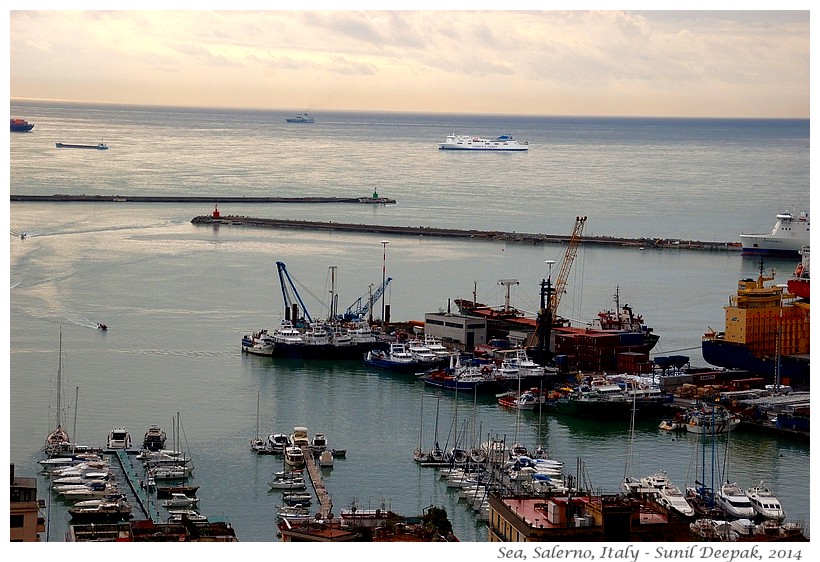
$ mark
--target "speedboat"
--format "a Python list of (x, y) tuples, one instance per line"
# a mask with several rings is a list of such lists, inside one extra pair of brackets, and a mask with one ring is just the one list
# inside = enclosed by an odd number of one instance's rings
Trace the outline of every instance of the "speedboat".
[(316, 452), (320, 452), (325, 450), (327, 446), (327, 441), (325, 435), (322, 433), (316, 433), (311, 443), (311, 448)]
[(657, 489), (657, 502), (668, 510), (672, 511), (686, 518), (694, 517), (695, 511), (686, 499), (679, 487), (668, 482)]
[(195, 497), (191, 497), (181, 492), (170, 493), (172, 494), (169, 499), (162, 501), (162, 506), (167, 508), (170, 507), (191, 507), (198, 503), (199, 498)]
[(188, 465), (171, 465), (169, 466), (160, 466), (149, 469), (148, 476), (152, 477), (156, 480), (172, 480), (183, 479), (189, 477), (193, 469)]
[(750, 500), (741, 488), (735, 483), (726, 481), (719, 489), (715, 495), (715, 503), (728, 515), (735, 518), (753, 518), (756, 512)]
[(143, 449), (154, 452), (161, 450), (164, 448), (167, 438), (165, 431), (161, 429), (158, 425), (151, 425), (144, 435), (143, 446), (142, 444)]
[(194, 522), (207, 522), (207, 517), (202, 515), (198, 511), (191, 509), (186, 509), (182, 510), (175, 510), (173, 511), (169, 510), (170, 515), (168, 519), (168, 523), (178, 522), (182, 522), (186, 520)]
[(285, 478), (273, 478), (268, 483), (271, 490), (303, 490), (307, 487), (305, 479), (301, 477)]
[(279, 454), (283, 454), (285, 449), (289, 444), (288, 435), (281, 433), (275, 433), (268, 436), (268, 445), (273, 452)]
[(318, 461), (319, 466), (323, 468), (332, 468), (334, 465), (334, 458), (332, 452), (328, 450), (323, 450), (320, 455)]
[(132, 507), (127, 501), (121, 499), (114, 501), (102, 502), (96, 505), (78, 506), (73, 506), (67, 509), (72, 519), (90, 521), (114, 521), (124, 519), (128, 519), (131, 517)]
[(760, 483), (747, 489), (746, 494), (755, 512), (762, 518), (780, 521), (784, 519), (786, 514), (779, 501), (762, 480)]
[(513, 136), (508, 134), (502, 135), (494, 139), (487, 139), (475, 136), (453, 133), (455, 134), (448, 135), (445, 141), (439, 145), (439, 150), (462, 150), (495, 151), (527, 151), (529, 147), (527, 142), (519, 143)]

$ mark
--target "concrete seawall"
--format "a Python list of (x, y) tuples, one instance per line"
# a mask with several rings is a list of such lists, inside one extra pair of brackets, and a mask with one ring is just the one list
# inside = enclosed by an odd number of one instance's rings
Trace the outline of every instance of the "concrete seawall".
[[(426, 227), (406, 227), (327, 222), (256, 218), (241, 216), (227, 216), (215, 217), (206, 215), (194, 217), (191, 222), (195, 224), (227, 225), (278, 228), (388, 234), (396, 235), (475, 239), (480, 240), (494, 240), (532, 244), (555, 243), (564, 244), (569, 242), (570, 237), (566, 235), (556, 235), (495, 231), (466, 230)], [(660, 248), (709, 251), (741, 251), (740, 243), (694, 241), (650, 238), (625, 238), (594, 236), (582, 236), (580, 241), (584, 244), (620, 247), (633, 247), (641, 249)]]
[(395, 204), (397, 200), (381, 197), (361, 197), (355, 198), (327, 197), (297, 197), (293, 198), (277, 197), (215, 196), (141, 196), (66, 194), (44, 195), (32, 195), (10, 194), (10, 201), (15, 202), (116, 202), (163, 203), (207, 203), (212, 204), (231, 203), (322, 203)]

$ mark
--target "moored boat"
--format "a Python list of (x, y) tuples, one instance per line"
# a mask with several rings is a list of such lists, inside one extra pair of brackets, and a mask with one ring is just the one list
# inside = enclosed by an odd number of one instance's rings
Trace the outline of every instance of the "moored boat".
[(243, 352), (255, 355), (266, 356), (272, 356), (274, 348), (274, 338), (269, 334), (267, 330), (263, 329), (251, 334), (244, 335), (241, 341), (241, 348)]
[(732, 413), (724, 407), (718, 404), (694, 404), (685, 414), (686, 418), (685, 427), (687, 432), (706, 436), (731, 432), (741, 423), (741, 419), (740, 415)]
[(101, 522), (115, 521), (131, 518), (132, 507), (127, 501), (120, 499), (116, 501), (103, 502), (95, 505), (79, 506), (75, 505), (67, 509), (73, 520)]
[(126, 428), (122, 427), (114, 427), (108, 435), (107, 440), (107, 449), (131, 449), (131, 439), (130, 434)]
[(751, 519), (755, 514), (755, 509), (744, 491), (734, 482), (726, 482), (722, 484), (715, 495), (715, 504), (729, 516), (735, 518)]
[(167, 440), (167, 436), (164, 430), (158, 425), (151, 425), (144, 435), (142, 447), (144, 450), (155, 452), (163, 449)]
[(785, 518), (786, 514), (779, 500), (765, 484), (762, 480), (760, 483), (749, 488), (745, 492), (756, 514), (764, 519), (781, 521)]
[(810, 298), (810, 247), (807, 245), (800, 249), (801, 262), (796, 268), (793, 274), (787, 282), (788, 292), (808, 302)]
[(787, 210), (776, 215), (776, 222), (771, 232), (762, 234), (740, 234), (743, 255), (767, 255), (796, 256), (802, 247), (810, 244), (810, 220), (808, 212), (801, 212), (796, 215)]
[(439, 150), (493, 151), (527, 151), (529, 147), (527, 142), (520, 143), (511, 135), (507, 134), (499, 136), (494, 139), (488, 139), (480, 137), (463, 134), (456, 134), (454, 133), (447, 136), (444, 142), (439, 144)]
[(289, 466), (293, 468), (300, 468), (305, 466), (305, 457), (301, 447), (289, 446), (285, 448), (284, 455), (284, 462)]

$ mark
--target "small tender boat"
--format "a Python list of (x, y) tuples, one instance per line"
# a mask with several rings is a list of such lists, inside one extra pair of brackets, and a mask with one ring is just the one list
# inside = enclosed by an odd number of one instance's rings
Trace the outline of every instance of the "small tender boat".
[(108, 146), (103, 143), (99, 143), (95, 145), (78, 144), (74, 144), (58, 142), (55, 144), (57, 148), (73, 148), (88, 149), (107, 150)]
[(746, 495), (751, 503), (754, 510), (758, 515), (765, 519), (781, 521), (785, 518), (786, 514), (779, 501), (762, 480), (760, 483), (747, 489)]

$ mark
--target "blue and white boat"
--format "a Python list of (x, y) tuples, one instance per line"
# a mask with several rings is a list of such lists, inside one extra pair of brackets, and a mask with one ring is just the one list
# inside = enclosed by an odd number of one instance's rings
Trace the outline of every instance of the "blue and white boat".
[(480, 137), (463, 134), (453, 134), (447, 136), (445, 141), (439, 144), (439, 150), (459, 150), (482, 151), (527, 151), (529, 147), (527, 142), (520, 143), (511, 135), (507, 134), (499, 136), (495, 139), (488, 139)]

